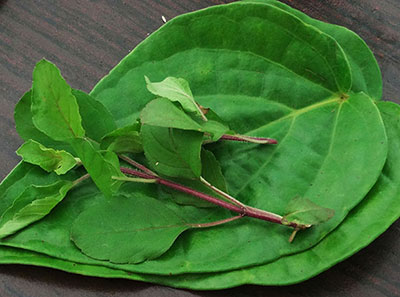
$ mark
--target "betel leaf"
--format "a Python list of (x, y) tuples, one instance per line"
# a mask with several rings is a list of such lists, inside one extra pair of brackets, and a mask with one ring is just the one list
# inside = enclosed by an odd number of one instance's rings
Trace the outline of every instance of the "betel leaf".
[(382, 75), (374, 55), (365, 42), (354, 32), (342, 26), (327, 23), (310, 17), (304, 13), (276, 0), (241, 0), (245, 2), (255, 2), (273, 5), (290, 13), (299, 18), (306, 23), (315, 27), (334, 38), (341, 46), (349, 62), (352, 74), (352, 85), (351, 89), (355, 92), (364, 92), (374, 99), (376, 100), (380, 100), (382, 96)]
[(310, 226), (322, 223), (328, 220), (334, 216), (334, 210), (328, 208), (324, 208), (303, 197), (295, 197), (289, 202), (286, 210), (286, 214), (283, 216), (282, 220), (284, 224), (288, 224), (292, 222), (298, 224), (306, 225), (310, 225)]
[[(334, 39), (310, 26), (305, 26), (303, 22), (291, 15), (269, 5), (241, 3), (234, 3), (224, 6), (216, 6), (194, 14), (181, 16), (171, 21), (149, 37), (129, 54), (119, 65), (94, 88), (91, 94), (111, 111), (119, 127), (135, 120), (139, 112), (153, 97), (142, 83), (132, 84), (131, 81), (142, 81), (147, 72), (154, 79), (163, 79), (167, 76), (183, 77), (189, 81), (192, 90), (200, 104), (211, 108), (230, 124), (233, 129), (243, 134), (249, 127), (253, 128), (267, 118), (278, 117), (294, 108), (300, 108), (319, 101), (341, 91), (346, 92), (351, 86), (351, 75), (347, 60), (341, 48)], [(235, 111), (231, 110), (233, 105), (224, 104), (226, 101), (235, 101)], [(286, 45), (291, 50), (283, 51)], [(241, 114), (237, 113), (240, 106)], [(299, 48), (303, 54), (298, 54)], [(167, 75), (163, 69), (168, 69)]]
[(16, 198), (12, 205), (1, 215), (0, 222), (0, 239), (10, 235), (31, 224), (43, 218), (64, 198), (67, 193), (73, 186), (73, 182), (67, 181), (57, 181), (56, 183), (44, 186), (37, 186), (33, 185), (28, 187), (20, 196)]
[(71, 140), (71, 144), (77, 155), (93, 181), (96, 185), (106, 196), (110, 196), (117, 191), (122, 182), (114, 179), (112, 177), (121, 177), (125, 176), (120, 172), (118, 157), (112, 152), (107, 151), (103, 154), (96, 150), (92, 143), (89, 140), (81, 138), (76, 138)]
[(17, 155), (21, 156), (25, 162), (37, 165), (48, 172), (54, 171), (56, 173), (60, 175), (64, 174), (74, 167), (77, 163), (77, 160), (69, 153), (65, 151), (61, 150), (56, 150), (49, 148), (47, 148), (41, 144), (33, 140), (29, 140), (22, 145), (17, 151)]
[(158, 200), (150, 197), (142, 196), (131, 197), (117, 196), (113, 198), (118, 202), (117, 203), (108, 201), (93, 207), (79, 215), (73, 225), (71, 233), (71, 238), (77, 246), (84, 253), (93, 258), (103, 260), (107, 260), (114, 263), (138, 263), (149, 259), (153, 259), (158, 257), (171, 247), (176, 238), (184, 231), (190, 227), (184, 220)]
[(100, 142), (103, 136), (109, 133), (117, 128), (114, 120), (112, 116), (104, 106), (89, 95), (82, 91), (72, 89), (72, 93), (76, 99), (79, 107), (79, 112), (81, 116), (82, 120), (82, 125), (85, 131), (86, 136), (98, 142)]
[(121, 153), (139, 153), (143, 152), (143, 148), (141, 139), (140, 134), (140, 123), (135, 123), (135, 124), (120, 128), (114, 130), (104, 136), (101, 141), (100, 146), (102, 149), (106, 149), (114, 152), (118, 154)]
[(169, 77), (165, 79), (161, 82), (155, 83), (156, 82), (151, 82), (147, 76), (145, 76), (147, 87), (150, 92), (157, 96), (167, 98), (167, 99), (175, 102), (179, 102), (183, 109), (189, 112), (192, 112), (196, 114), (201, 117), (203, 117), (203, 113), (197, 104), (190, 89), (189, 84), (186, 80), (181, 78)]
[(58, 141), (65, 141), (77, 137), (81, 137), (86, 135), (81, 123), (81, 117), (79, 113), (79, 108), (75, 98), (72, 94), (71, 88), (65, 81), (57, 67), (45, 60), (41, 60), (36, 66), (33, 72), (32, 103), (31, 107), (33, 123), (39, 130), (51, 138)]
[[(212, 185), (221, 190), (227, 193), (227, 188), (225, 180), (221, 170), (220, 164), (216, 159), (212, 152), (202, 148), (201, 155), (201, 165), (202, 171), (201, 176)], [(171, 194), (174, 201), (179, 204), (186, 205), (192, 205), (198, 207), (215, 207), (217, 206), (207, 201), (199, 199), (184, 193), (168, 189), (164, 189)], [(224, 198), (220, 196), (214, 191), (198, 180), (180, 180), (179, 182), (189, 187), (210, 195), (216, 197), (218, 197), (223, 200)]]
[(141, 131), (144, 153), (152, 168), (159, 173), (171, 177), (196, 178), (200, 177), (201, 173), (201, 160), (200, 155), (203, 138), (203, 133), (187, 130), (157, 127), (147, 125), (143, 125)]

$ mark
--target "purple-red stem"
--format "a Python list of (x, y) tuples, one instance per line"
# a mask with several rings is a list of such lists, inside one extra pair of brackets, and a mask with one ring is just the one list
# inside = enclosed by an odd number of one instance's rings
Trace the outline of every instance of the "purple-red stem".
[[(281, 216), (259, 209), (248, 206), (242, 207), (238, 206), (203, 193), (180, 184), (152, 175), (129, 168), (121, 167), (121, 171), (125, 174), (136, 176), (142, 178), (148, 179), (152, 179), (156, 180), (156, 183), (163, 185), (176, 190), (204, 200), (224, 208), (240, 214), (240, 215), (245, 216), (251, 217), (280, 224), (283, 224)], [(295, 228), (303, 229), (306, 227), (293, 223), (289, 223), (288, 226)]]

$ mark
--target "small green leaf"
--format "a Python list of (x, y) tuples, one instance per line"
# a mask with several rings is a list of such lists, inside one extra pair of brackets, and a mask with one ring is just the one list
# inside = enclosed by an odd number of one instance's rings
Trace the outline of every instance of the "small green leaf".
[(0, 221), (0, 238), (4, 238), (41, 219), (47, 215), (66, 195), (68, 191), (72, 188), (74, 182), (66, 181), (58, 181), (50, 185), (42, 186), (31, 185), (27, 188), (2, 215)]
[(287, 214), (283, 217), (282, 221), (286, 224), (293, 222), (293, 223), (305, 225), (314, 225), (322, 223), (328, 220), (333, 217), (335, 213), (333, 209), (326, 208), (319, 206), (308, 199), (300, 197), (296, 197), (288, 203), (287, 210)]
[[(221, 190), (227, 193), (227, 189), (225, 179), (222, 173), (220, 165), (212, 152), (204, 149), (202, 149), (201, 154), (202, 172), (201, 176), (211, 184)], [(190, 205), (198, 207), (216, 207), (216, 205), (206, 201), (189, 195), (178, 191), (167, 189), (163, 189), (172, 194), (172, 198), (177, 204), (186, 205)], [(225, 199), (198, 180), (180, 179), (177, 182), (201, 192), (218, 198)]]
[(70, 86), (66, 83), (57, 67), (51, 63), (45, 60), (41, 60), (36, 66), (33, 73), (32, 103), (31, 107), (34, 125), (42, 132), (54, 140), (65, 141), (77, 137), (82, 137), (86, 134), (81, 123), (81, 117), (76, 99), (72, 94)]
[(222, 135), (229, 131), (229, 127), (217, 120), (220, 118), (214, 113), (211, 113), (216, 120), (211, 120), (198, 122), (193, 119), (174, 103), (164, 98), (159, 98), (154, 100), (153, 100), (145, 106), (141, 113), (141, 123), (153, 126), (173, 128), (203, 132), (210, 134), (213, 141), (217, 141)]
[(96, 100), (92, 97), (84, 92), (79, 90), (72, 89), (72, 93), (75, 97), (77, 101), (79, 108), (79, 112), (81, 116), (82, 120), (82, 125), (86, 133), (86, 136), (98, 142), (100, 142), (103, 136), (118, 128), (112, 116), (109, 111), (105, 108), (103, 104)]
[(31, 107), (32, 97), (32, 89), (31, 91), (26, 92), (23, 96), (18, 102), (15, 107), (14, 118), (16, 129), (19, 135), (23, 140), (27, 141), (30, 139), (34, 140), (48, 147), (52, 147), (58, 149), (63, 149), (68, 151), (72, 151), (71, 147), (67, 144), (62, 142), (56, 141), (52, 139), (38, 129), (33, 123)]
[(47, 148), (41, 144), (33, 140), (29, 140), (22, 145), (17, 151), (17, 155), (21, 156), (25, 162), (37, 165), (48, 172), (54, 171), (56, 174), (60, 175), (64, 174), (74, 167), (77, 163), (76, 159), (69, 153), (63, 150), (55, 150), (51, 148)]
[(102, 138), (100, 147), (114, 152), (119, 154), (120, 153), (139, 153), (143, 152), (143, 148), (141, 139), (140, 134), (140, 123), (136, 123), (131, 125), (121, 128), (115, 130), (107, 134)]
[(145, 78), (148, 90), (155, 95), (166, 98), (174, 102), (179, 102), (185, 111), (189, 112), (193, 112), (202, 117), (204, 116), (202, 112), (199, 107), (195, 101), (189, 86), (189, 84), (185, 79), (172, 77), (168, 77), (161, 82), (156, 83), (152, 83), (146, 75)]
[(225, 192), (227, 192), (227, 188), (225, 179), (222, 173), (222, 170), (220, 165), (213, 153), (211, 151), (204, 149), (203, 148), (201, 153), (202, 169), (202, 177), (214, 186), (221, 190)]
[(92, 143), (85, 139), (81, 138), (77, 138), (70, 142), (71, 144), (82, 163), (96, 185), (106, 196), (110, 196), (117, 191), (122, 182), (114, 179), (112, 177), (121, 177), (125, 176), (120, 172), (118, 158), (115, 153), (107, 151), (103, 154), (96, 150)]
[(159, 98), (149, 102), (141, 112), (141, 123), (154, 126), (174, 128), (188, 130), (202, 131), (202, 126), (195, 121), (188, 115), (179, 107), (167, 99), (163, 98)]
[(208, 121), (203, 123), (202, 125), (202, 129), (203, 131), (208, 133), (211, 134), (211, 139), (212, 141), (216, 141), (229, 131), (230, 131), (229, 127), (222, 123), (217, 121), (212, 120), (208, 120)]
[(141, 130), (141, 134), (143, 143), (143, 148), (147, 159), (154, 170), (161, 174), (172, 177), (195, 178), (200, 177), (201, 171), (201, 162), (200, 155), (203, 138), (203, 134), (195, 131), (183, 130), (143, 125)]
[(103, 260), (107, 260), (114, 263), (138, 263), (147, 260), (157, 258), (169, 249), (177, 237), (190, 226), (182, 219), (158, 200), (147, 196), (139, 196), (133, 197), (117, 196), (118, 204), (115, 200), (101, 203), (81, 213), (72, 226), (71, 238), (78, 248), (85, 254), (93, 258)]

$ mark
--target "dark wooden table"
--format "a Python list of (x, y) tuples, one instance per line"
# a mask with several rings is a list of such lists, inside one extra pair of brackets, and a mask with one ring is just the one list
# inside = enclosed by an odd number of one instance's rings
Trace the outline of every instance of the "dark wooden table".
[[(22, 143), (14, 129), (13, 114), (14, 105), (31, 84), (31, 73), (36, 62), (44, 57), (56, 63), (69, 83), (75, 88), (88, 91), (133, 48), (148, 35), (163, 24), (162, 15), (169, 19), (180, 14), (213, 5), (231, 2), (220, 0), (64, 0), (57, 1), (47, 0), (24, 1), (16, 0), (0, 1), (0, 179), (4, 178), (19, 160), (14, 152)], [(300, 296), (358, 296), (363, 297), (400, 296), (400, 220), (368, 247), (352, 257), (313, 279), (298, 285), (283, 287), (244, 286), (231, 290), (202, 292), (179, 290), (127, 280), (111, 280), (79, 276), (49, 269), (15, 265), (0, 265), (0, 297), (28, 296), (32, 297), (67, 296), (253, 296), (279, 296), (283, 297)], [(384, 99), (400, 102), (400, 0), (332, 0), (328, 1), (312, 0), (284, 0), (289, 4), (318, 19), (346, 26), (361, 35), (374, 52), (381, 66), (384, 82)]]

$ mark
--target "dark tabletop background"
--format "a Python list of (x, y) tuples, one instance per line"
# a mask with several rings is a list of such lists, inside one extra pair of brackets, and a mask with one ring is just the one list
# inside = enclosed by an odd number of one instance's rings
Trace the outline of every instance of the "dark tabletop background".
[[(106, 74), (133, 48), (148, 35), (163, 24), (162, 15), (168, 20), (180, 14), (213, 5), (232, 2), (228, 0), (79, 0), (0, 0), (0, 180), (20, 161), (14, 152), (22, 142), (16, 133), (13, 120), (14, 105), (31, 85), (31, 73), (36, 62), (45, 57), (53, 62), (60, 68), (63, 75), (74, 88), (90, 91), (97, 81)], [(112, 280), (80, 276), (44, 268), (16, 265), (0, 265), (0, 297), (13, 296), (45, 297), (60, 296), (175, 296), (179, 297), (198, 296), (278, 296), (282, 297), (301, 296), (358, 296), (367, 297), (400, 296), (400, 221), (396, 222), (390, 229), (362, 251), (318, 276), (299, 285), (280, 287), (243, 286), (231, 290), (200, 292), (173, 289), (166, 287), (125, 280)], [(307, 0), (283, 0), (288, 4), (318, 19), (348, 27), (359, 34), (372, 49), (381, 67), (384, 84), (384, 99), (400, 103), (400, 0)]]

